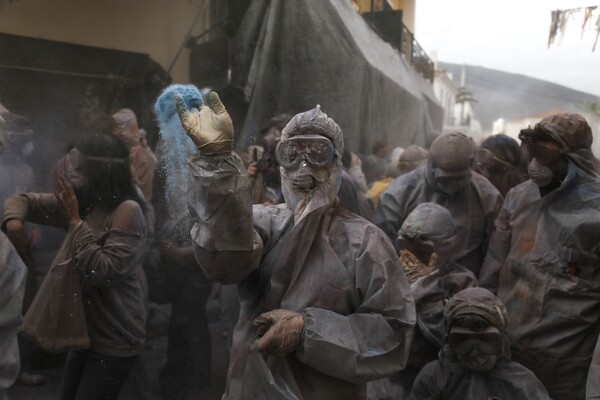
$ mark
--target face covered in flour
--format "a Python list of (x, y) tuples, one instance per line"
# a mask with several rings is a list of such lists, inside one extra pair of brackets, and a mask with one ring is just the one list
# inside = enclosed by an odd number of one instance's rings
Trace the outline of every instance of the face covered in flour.
[(484, 372), (492, 370), (500, 359), (510, 359), (510, 347), (506, 325), (507, 315), (505, 307), (497, 297), (487, 290), (482, 288), (469, 288), (455, 294), (447, 303), (444, 314), (444, 322), (446, 334), (444, 348), (440, 357), (452, 357), (466, 370), (474, 372)]
[(541, 188), (552, 187), (557, 187), (564, 176), (566, 169), (566, 158), (562, 153), (558, 144), (551, 140), (547, 139), (535, 140), (523, 141), (522, 146), (523, 153), (529, 162), (528, 167), (528, 173), (531, 180)]
[(294, 212), (297, 222), (306, 214), (313, 210), (332, 205), (336, 198), (340, 183), (342, 167), (340, 154), (343, 150), (343, 139), (340, 127), (317, 106), (315, 109), (299, 114), (292, 118), (283, 130), (281, 140), (277, 146), (276, 153), (277, 160), (281, 168), (282, 188), (286, 202)]
[(329, 139), (319, 135), (308, 134), (293, 137), (281, 143), (277, 150), (277, 158), (281, 166), (286, 170), (292, 186), (296, 190), (302, 192), (310, 192), (328, 179), (334, 154), (333, 145)]
[(455, 132), (439, 136), (432, 144), (428, 164), (428, 174), (435, 188), (449, 196), (453, 196), (465, 188), (471, 182), (471, 168), (474, 157), (474, 146), (472, 141), (466, 136), (459, 132)]

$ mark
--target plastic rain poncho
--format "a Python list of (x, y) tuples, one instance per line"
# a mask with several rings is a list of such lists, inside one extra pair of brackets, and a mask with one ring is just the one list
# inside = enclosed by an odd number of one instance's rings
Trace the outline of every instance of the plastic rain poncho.
[[(197, 259), (209, 277), (223, 283), (238, 283), (241, 306), (240, 317), (234, 333), (227, 384), (224, 399), (274, 398), (301, 399), (364, 399), (366, 387), (364, 382), (400, 371), (406, 363), (410, 341), (409, 335), (415, 322), (415, 311), (409, 287), (392, 244), (375, 226), (335, 205), (342, 169), (340, 157), (336, 157), (327, 181), (319, 184), (310, 194), (296, 191), (290, 183), (288, 173), (282, 169), (282, 187), (287, 203), (268, 207), (257, 205), (252, 208), (245, 168), (237, 155), (207, 157), (197, 154), (190, 162), (189, 206), (195, 223), (191, 233)], [(300, 348), (283, 358), (248, 351), (257, 333), (251, 322), (265, 311), (284, 309), (301, 313), (305, 326)], [(321, 135), (330, 139), (338, 156), (343, 150), (343, 136), (337, 125), (317, 108), (293, 118), (283, 131), (282, 141), (291, 136), (309, 133)]]
[(411, 400), (427, 400), (436, 399), (453, 400), (478, 399), (543, 400), (550, 399), (546, 390), (531, 371), (519, 364), (510, 360), (509, 340), (506, 331), (506, 310), (502, 303), (490, 292), (482, 288), (470, 288), (456, 294), (447, 304), (444, 315), (445, 335), (449, 334), (453, 318), (462, 314), (474, 314), (482, 317), (499, 330), (503, 338), (497, 354), (498, 359), (495, 365), (491, 370), (484, 372), (472, 372), (462, 367), (457, 358), (456, 354), (446, 342), (439, 354), (439, 359), (428, 364), (422, 369), (416, 379), (411, 394)]
[[(577, 146), (589, 146), (592, 140), (586, 140), (587, 133), (578, 129), (558, 131), (563, 136), (562, 143), (571, 143), (571, 151), (564, 151), (568, 161), (568, 172), (560, 186), (542, 198), (538, 186), (530, 180), (518, 185), (509, 192), (498, 218), (480, 281), (481, 285), (495, 290), (509, 311), (508, 327), (513, 345), (512, 349), (514, 358), (533, 371), (546, 386), (551, 396), (558, 399), (584, 399), (586, 380), (600, 328), (600, 243), (598, 239), (600, 230), (600, 183), (590, 169), (593, 164), (585, 161), (586, 150)], [(572, 133), (580, 132), (584, 137), (578, 137)], [(542, 124), (548, 128), (553, 128), (551, 124)]]
[(17, 329), (21, 323), (21, 312), (27, 268), (4, 233), (0, 231), (0, 400), (8, 399), (6, 392), (15, 381), (19, 372), (20, 363), (17, 339)]
[[(490, 235), (493, 228), (493, 223), (502, 205), (502, 198), (496, 188), (484, 177), (474, 172), (466, 187), (453, 195), (449, 195), (436, 188), (434, 181), (431, 159), (427, 165), (394, 179), (386, 191), (381, 195), (374, 221), (389, 237), (393, 239), (409, 214), (420, 204), (426, 202), (433, 202), (441, 205), (448, 209), (452, 215), (457, 228), (460, 240), (456, 262), (469, 269), (477, 276), (485, 256)], [(466, 157), (466, 154), (458, 153), (454, 157)], [(456, 161), (466, 164), (470, 163), (466, 159)], [(445, 140), (443, 136), (436, 140)], [(447, 158), (453, 158), (451, 154)]]

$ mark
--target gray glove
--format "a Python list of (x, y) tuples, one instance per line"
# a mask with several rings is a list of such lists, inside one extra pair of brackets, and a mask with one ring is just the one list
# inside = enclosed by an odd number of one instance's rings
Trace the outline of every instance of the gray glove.
[(198, 108), (187, 109), (177, 94), (175, 100), (179, 117), (185, 130), (188, 135), (197, 146), (200, 153), (207, 156), (220, 155), (228, 155), (232, 152), (233, 144), (234, 132), (231, 118), (228, 113), (216, 92), (211, 91), (208, 96), (208, 106), (202, 105)]

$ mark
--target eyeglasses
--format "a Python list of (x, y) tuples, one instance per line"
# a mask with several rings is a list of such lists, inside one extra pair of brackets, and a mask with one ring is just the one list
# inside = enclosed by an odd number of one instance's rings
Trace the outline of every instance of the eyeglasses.
[(499, 333), (455, 333), (451, 332), (448, 337), (448, 343), (457, 354), (468, 354), (474, 347), (478, 350), (485, 354), (492, 355), (497, 353), (501, 345), (502, 337)]
[(280, 165), (285, 168), (290, 168), (298, 165), (301, 160), (304, 160), (310, 164), (317, 167), (324, 167), (330, 165), (333, 159), (334, 151), (331, 141), (325, 137), (312, 135), (299, 135), (279, 142), (276, 149), (276, 157)]

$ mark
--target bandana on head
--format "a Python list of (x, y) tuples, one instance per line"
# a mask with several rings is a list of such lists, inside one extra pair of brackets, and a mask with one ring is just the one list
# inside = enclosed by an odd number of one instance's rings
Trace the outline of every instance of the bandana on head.
[(593, 141), (593, 137), (591, 128), (587, 122), (581, 115), (572, 113), (559, 113), (544, 118), (532, 128), (522, 129), (518, 137), (524, 142), (534, 140), (541, 137), (548, 137), (559, 145), (561, 152), (567, 156), (577, 167), (586, 173), (593, 176), (597, 176), (591, 146)]

